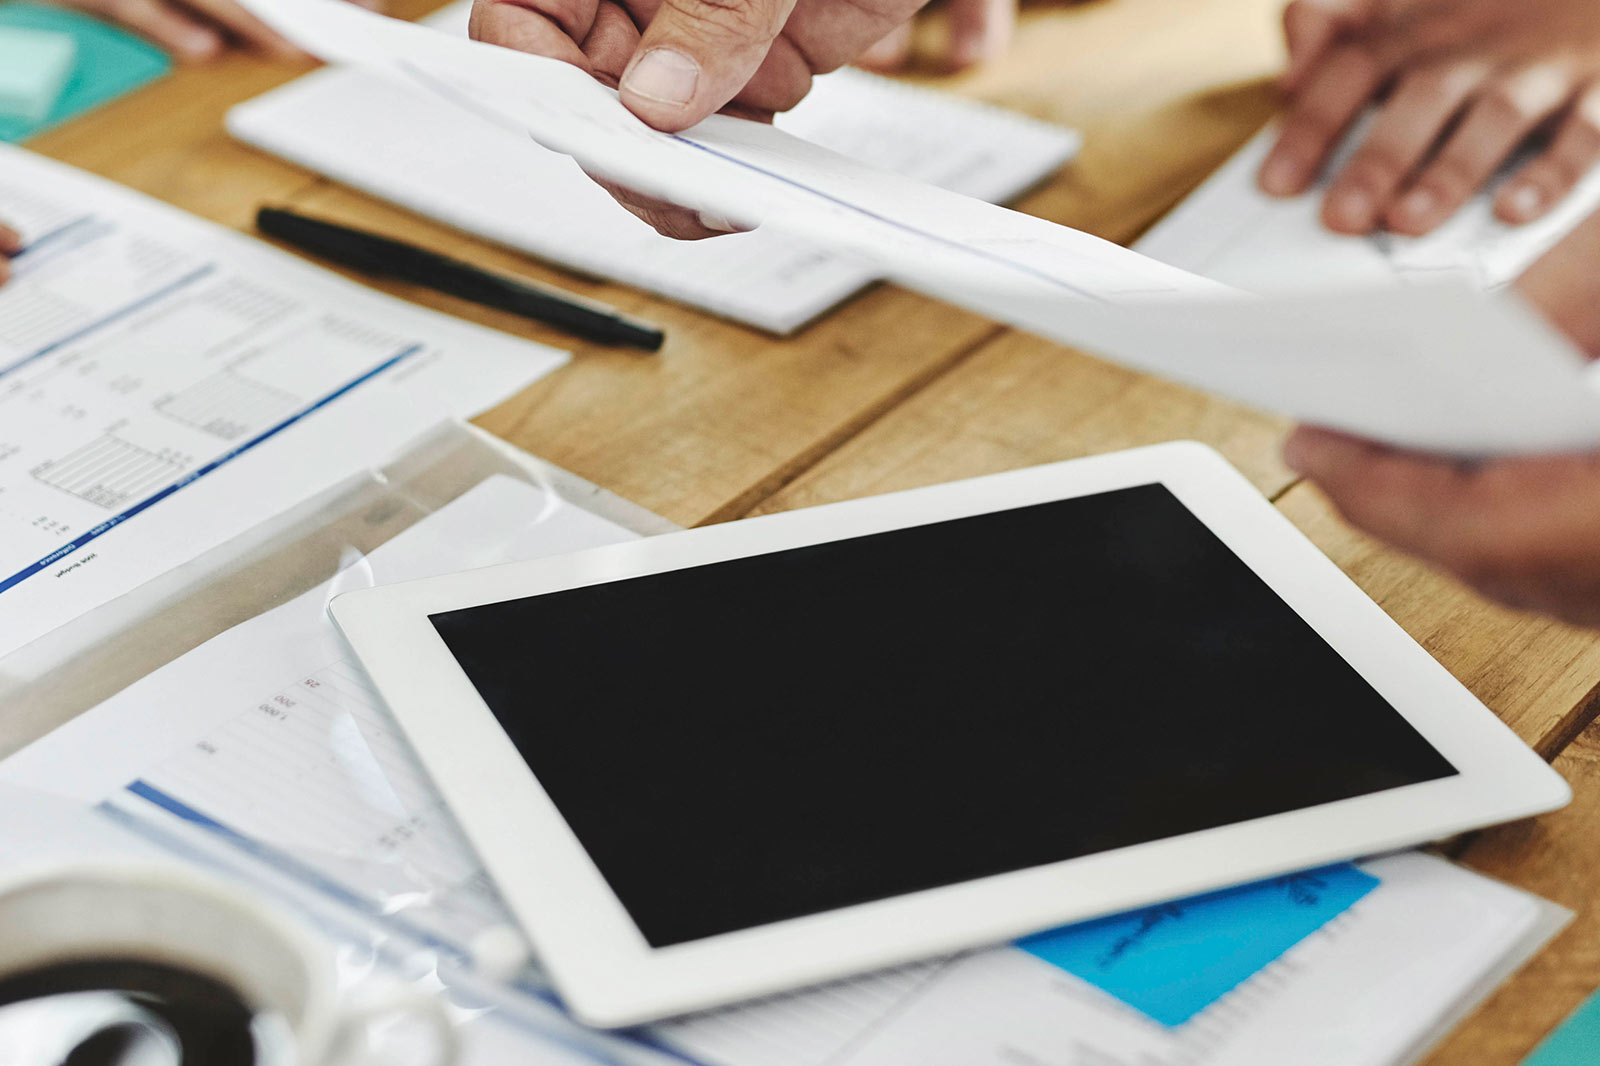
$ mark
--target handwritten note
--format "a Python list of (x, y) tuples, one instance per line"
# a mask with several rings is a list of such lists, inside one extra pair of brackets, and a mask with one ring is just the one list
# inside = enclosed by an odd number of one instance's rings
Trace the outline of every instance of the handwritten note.
[(1166, 1026), (1179, 1026), (1246, 980), (1371, 891), (1379, 879), (1348, 863), (1281, 877), (1041, 933), (1016, 942), (1019, 948), (1100, 988)]

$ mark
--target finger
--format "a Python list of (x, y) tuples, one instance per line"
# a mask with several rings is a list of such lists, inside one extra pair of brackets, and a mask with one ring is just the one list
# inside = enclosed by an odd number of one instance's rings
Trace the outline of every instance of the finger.
[(1284, 458), (1287, 465), (1318, 485), (1350, 524), (1402, 550), (1437, 561), (1440, 539), (1451, 531), (1450, 520), (1460, 501), (1464, 476), (1461, 466), (1444, 459), (1404, 452), (1328, 430), (1301, 427), (1285, 443)]
[(1462, 121), (1385, 217), (1388, 228), (1398, 233), (1417, 236), (1433, 230), (1483, 187), (1511, 153), (1522, 143), (1539, 123), (1560, 109), (1570, 97), (1572, 86), (1566, 73), (1546, 67), (1529, 69), (1488, 82), (1469, 106)]
[(547, 4), (538, 9), (508, 0), (476, 0), (469, 21), (469, 35), (475, 39), (521, 51), (561, 60), (594, 74), (592, 64), (578, 44), (589, 36), (597, 17), (597, 4), (583, 0)]
[(102, 15), (170, 51), (182, 60), (196, 62), (211, 59), (224, 50), (226, 43), (218, 30), (184, 11), (157, 0), (108, 0), (84, 7), (90, 12)]
[(1355, 44), (1336, 46), (1308, 77), (1304, 88), (1295, 96), (1278, 139), (1263, 164), (1258, 180), (1263, 190), (1273, 195), (1294, 195), (1304, 191), (1315, 178), (1328, 155), (1382, 83), (1383, 74), (1372, 52)]
[(947, 9), (950, 29), (949, 66), (954, 71), (960, 71), (1003, 54), (1010, 46), (1016, 20), (1016, 0), (950, 0)]
[(635, 53), (640, 39), (640, 33), (627, 12), (609, 0), (604, 0), (598, 6), (591, 30), (581, 44), (582, 51), (588, 57), (594, 76), (612, 87), (616, 87), (628, 62)]
[(287, 40), (234, 0), (182, 0), (183, 6), (222, 30), (241, 43), (266, 55), (289, 60), (304, 58), (305, 53)]
[(1324, 224), (1338, 233), (1366, 234), (1375, 227), (1400, 190), (1473, 91), (1482, 83), (1488, 71), (1480, 65), (1459, 64), (1422, 71), (1405, 77), (1382, 108), (1370, 133), (1329, 187), (1321, 212)]
[(913, 41), (913, 23), (907, 22), (897, 27), (858, 57), (856, 63), (863, 68), (883, 73), (891, 73), (902, 69), (910, 59)]
[(1600, 161), (1600, 87), (1591, 87), (1579, 95), (1560, 124), (1549, 146), (1502, 186), (1496, 195), (1494, 204), (1496, 216), (1509, 223), (1522, 224), (1541, 217), (1564, 198), (1584, 175)]
[(12, 256), (21, 252), (23, 248), (23, 240), (19, 232), (0, 222), (0, 256)]
[(1371, 7), (1369, 0), (1295, 0), (1285, 8), (1283, 19), (1289, 64), (1277, 83), (1284, 93), (1295, 93), (1306, 75), (1334, 42), (1340, 32), (1352, 28), (1367, 18)]
[(611, 195), (620, 205), (665, 236), (680, 240), (698, 240), (738, 231), (739, 227), (722, 220), (654, 198), (645, 196), (625, 187), (591, 174), (591, 178)]
[[(796, 0), (665, 0), (643, 33), (638, 52), (621, 79), (621, 100), (651, 126), (670, 132), (688, 128), (723, 107), (742, 91), (765, 62)], [(786, 61), (810, 77), (797, 54)]]

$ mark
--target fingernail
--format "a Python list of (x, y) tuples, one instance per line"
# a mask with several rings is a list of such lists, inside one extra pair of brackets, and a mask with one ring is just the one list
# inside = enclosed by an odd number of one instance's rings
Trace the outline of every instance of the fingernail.
[(656, 48), (644, 54), (625, 73), (621, 83), (623, 90), (651, 100), (680, 107), (688, 103), (694, 93), (700, 71), (698, 65), (686, 55), (670, 49)]
[(1341, 230), (1364, 233), (1372, 230), (1376, 212), (1374, 200), (1364, 189), (1349, 189), (1331, 196), (1327, 208), (1329, 219)]
[(1398, 213), (1414, 224), (1426, 223), (1433, 217), (1439, 205), (1438, 197), (1430, 190), (1425, 188), (1417, 188), (1406, 194), (1397, 206)]
[(697, 215), (700, 225), (709, 230), (720, 233), (730, 233), (741, 232), (742, 228), (728, 220), (719, 216), (705, 212), (701, 212)]
[(1292, 195), (1298, 191), (1299, 180), (1297, 167), (1292, 159), (1280, 156), (1275, 156), (1268, 159), (1261, 170), (1259, 182), (1262, 188), (1270, 194), (1280, 196)]
[(1537, 214), (1543, 204), (1543, 195), (1537, 187), (1530, 185), (1522, 185), (1509, 192), (1506, 203), (1507, 212), (1516, 220), (1527, 220)]

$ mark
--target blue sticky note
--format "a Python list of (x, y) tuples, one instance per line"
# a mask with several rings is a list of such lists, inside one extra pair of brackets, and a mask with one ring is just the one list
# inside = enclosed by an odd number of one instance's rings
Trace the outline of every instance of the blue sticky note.
[(66, 34), (75, 40), (77, 48), (75, 65), (54, 105), (42, 119), (31, 120), (21, 116), (0, 114), (0, 141), (17, 142), (136, 89), (170, 71), (173, 62), (158, 48), (138, 38), (84, 14), (43, 4), (15, 0), (0, 4), (0, 26)]
[(1591, 1066), (1600, 1061), (1600, 993), (1595, 993), (1582, 1004), (1523, 1061), (1523, 1066)]
[(1166, 1026), (1179, 1026), (1259, 971), (1376, 887), (1379, 879), (1349, 864), (1341, 864), (1224, 890), (1041, 933), (1016, 942), (1019, 948), (1100, 988)]

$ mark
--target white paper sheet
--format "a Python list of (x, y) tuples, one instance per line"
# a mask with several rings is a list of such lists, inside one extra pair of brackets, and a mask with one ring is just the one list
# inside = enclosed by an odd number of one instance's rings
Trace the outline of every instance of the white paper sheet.
[[(1562, 202), (1543, 218), (1526, 226), (1511, 226), (1494, 219), (1493, 194), (1514, 164), (1433, 232), (1417, 239), (1380, 232), (1361, 237), (1334, 234), (1318, 218), (1327, 179), (1303, 196), (1287, 199), (1271, 197), (1258, 190), (1255, 177), (1278, 132), (1274, 125), (1255, 137), (1133, 247), (1137, 250), (1170, 265), (1256, 292), (1301, 290), (1333, 284), (1424, 282), (1455, 276), (1477, 287), (1492, 289), (1508, 284), (1600, 204), (1600, 168), (1590, 172)], [(1334, 175), (1360, 142), (1369, 122), (1352, 133), (1325, 172)]]
[[(396, 934), (460, 957), (510, 920), (475, 856), (325, 616), (325, 602), (341, 589), (630, 538), (633, 534), (509, 479), (493, 478), (375, 552), (333, 582), (216, 638), (0, 764), (0, 784), (110, 802), (124, 817), (234, 852)], [(1349, 1066), (1396, 1062), (1493, 973), (1530, 952), (1552, 931), (1553, 913), (1541, 901), (1436, 860), (1404, 854), (1370, 864), (1384, 882), (1346, 914), (1181, 1028), (1165, 1029), (1091, 986), (1022, 951), (1001, 949), (933, 961), (673, 1022), (649, 1031), (649, 1040), (716, 1066), (1014, 1066), (1018, 1062), (1106, 1066), (1277, 1066)], [(1352, 1009), (1328, 1012), (1329, 1001)]]
[(20, 149), (0, 146), (0, 209), (21, 231), (28, 246), (0, 294), (0, 657), (378, 461), (444, 415), (471, 416), (562, 364), (566, 354), (397, 301), (245, 237)]
[(747, 224), (761, 224), (873, 262), (891, 278), (1046, 336), (1089, 348), (1132, 366), (1274, 411), (1402, 445), (1473, 455), (1585, 448), (1600, 444), (1600, 395), (1588, 386), (1583, 361), (1564, 340), (1509, 299), (1486, 297), (1464, 285), (1429, 287), (1429, 297), (1396, 301), (1388, 290), (1352, 291), (1307, 298), (1257, 299), (1095, 238), (866, 166), (764, 125), (716, 115), (683, 135), (653, 132), (623, 108), (614, 93), (567, 64), (446, 35), (326, 0), (246, 0), (261, 17), (314, 53), (423, 87), (490, 122), (522, 132), (624, 185)]
[[(458, 108), (422, 89), (360, 70), (334, 68), (317, 71), (234, 108), (226, 120), (233, 136), (311, 169), (487, 239), (581, 271), (625, 282), (770, 331), (786, 334), (871, 282), (875, 271), (855, 259), (831, 256), (813, 244), (759, 231), (699, 243), (668, 240), (614, 204), (568, 157), (541, 148), (524, 135), (463, 120)], [(1073, 156), (1080, 140), (1076, 133), (977, 103), (850, 70), (819, 78), (801, 106), (777, 119), (779, 127), (853, 157), (991, 202), (1010, 200)], [(464, 38), (470, 0), (460, 0), (423, 21), (428, 25)]]

